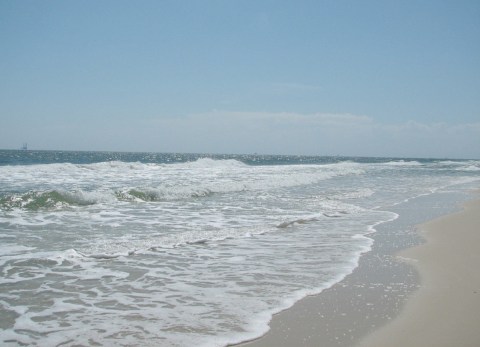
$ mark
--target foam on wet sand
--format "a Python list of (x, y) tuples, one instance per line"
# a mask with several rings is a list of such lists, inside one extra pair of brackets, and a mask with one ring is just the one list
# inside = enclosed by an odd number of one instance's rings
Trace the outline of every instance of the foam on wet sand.
[[(480, 331), (477, 326), (480, 316), (480, 251), (480, 200), (467, 203), (462, 211), (435, 219), (418, 227), (421, 236), (426, 242), (420, 242), (415, 228), (402, 238), (394, 239), (388, 225), (372, 236), (376, 240), (373, 249), (361, 258), (359, 267), (343, 281), (316, 296), (308, 297), (273, 318), (270, 331), (261, 338), (245, 344), (249, 347), (288, 346), (355, 346), (359, 347), (396, 346), (480, 346)], [(403, 223), (400, 217), (397, 223)]]

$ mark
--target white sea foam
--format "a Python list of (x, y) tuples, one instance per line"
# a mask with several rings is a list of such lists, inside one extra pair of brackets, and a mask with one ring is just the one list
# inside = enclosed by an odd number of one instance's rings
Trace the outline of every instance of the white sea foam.
[(200, 168), (209, 168), (207, 169), (214, 168), (245, 168), (249, 166), (240, 161), (233, 159), (216, 160), (209, 158), (202, 158), (192, 162), (173, 164), (178, 167), (191, 169), (192, 168), (196, 169)]
[(422, 166), (423, 164), (418, 161), (412, 160), (395, 160), (397, 161), (392, 161), (385, 163), (385, 165), (394, 166)]
[(457, 170), (462, 171), (480, 171), (480, 165), (467, 165), (469, 166), (465, 166), (461, 168), (457, 168)]
[[(8, 247), (4, 247), (0, 246), (0, 254), (3, 256), (21, 254), (37, 249), (34, 247), (28, 247), (20, 245), (9, 245)], [(0, 237), (4, 237), (4, 235), (0, 235)]]
[(344, 278), (356, 267), (362, 254), (371, 250), (373, 240), (368, 235), (375, 232), (379, 224), (391, 222), (399, 216), (388, 209), (416, 197), (475, 185), (480, 178), (469, 166), (476, 166), (477, 162), (450, 163), (401, 161), (366, 163), (345, 162), (317, 165), (247, 165), (237, 160), (216, 160), (204, 158), (193, 162), (170, 164), (128, 163), (117, 161), (89, 164), (57, 164), (20, 166), (0, 166), (0, 301), (4, 327), (0, 332), (0, 343), (16, 345), (116, 345), (120, 341), (127, 345), (178, 346), (221, 346), (253, 338), (265, 333), (272, 315), (290, 306), (304, 296), (318, 293)]

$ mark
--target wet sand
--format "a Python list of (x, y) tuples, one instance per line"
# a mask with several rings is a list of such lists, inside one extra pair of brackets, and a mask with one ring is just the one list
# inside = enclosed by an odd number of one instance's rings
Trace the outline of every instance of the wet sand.
[[(297, 303), (293, 307), (274, 316), (270, 324), (271, 330), (260, 338), (241, 345), (251, 347), (288, 346), (317, 346), (321, 347), (346, 346), (370, 347), (379, 346), (480, 346), (480, 330), (478, 326), (480, 315), (480, 294), (479, 277), (480, 253), (477, 249), (480, 245), (480, 201), (467, 204), (464, 211), (445, 216), (420, 226), (420, 237), (417, 229), (411, 226), (411, 220), (405, 220), (401, 215), (396, 221), (378, 226), (377, 232), (371, 236), (375, 241), (372, 251), (362, 256), (356, 270), (342, 281), (318, 295), (305, 298)], [(410, 217), (416, 206), (410, 203)], [(422, 212), (419, 208), (417, 219), (422, 220)], [(439, 208), (438, 214), (435, 218), (443, 213)], [(443, 336), (442, 331), (450, 337)]]
[(425, 244), (403, 251), (400, 255), (410, 260), (418, 268), (421, 278), (421, 286), (407, 303), (405, 308), (397, 318), (383, 328), (366, 337), (359, 346), (363, 347), (398, 346), (449, 346), (476, 347), (480, 345), (480, 201), (466, 203), (464, 211), (437, 219), (421, 226), (422, 234), (427, 241)]

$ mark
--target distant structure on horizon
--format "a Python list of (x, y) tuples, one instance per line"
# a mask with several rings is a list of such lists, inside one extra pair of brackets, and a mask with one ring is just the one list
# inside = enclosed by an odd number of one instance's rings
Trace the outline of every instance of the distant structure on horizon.
[(25, 141), (25, 144), (24, 142), (21, 148), (23, 150), (28, 150), (28, 145)]

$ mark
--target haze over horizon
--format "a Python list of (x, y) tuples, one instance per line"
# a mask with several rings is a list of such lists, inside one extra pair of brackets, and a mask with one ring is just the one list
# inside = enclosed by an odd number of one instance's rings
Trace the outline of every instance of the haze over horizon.
[(17, 149), (26, 141), (31, 149), (130, 151), (139, 152), (242, 153), (430, 158), (480, 158), (480, 2), (476, 1), (294, 1), (86, 1), (78, 2), (1, 0), (0, 8), (0, 148)]

